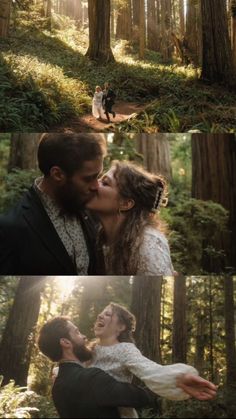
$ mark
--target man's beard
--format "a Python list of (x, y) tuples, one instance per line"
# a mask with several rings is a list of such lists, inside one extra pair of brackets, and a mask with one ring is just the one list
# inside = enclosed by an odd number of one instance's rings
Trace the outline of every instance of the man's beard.
[(80, 210), (84, 208), (85, 202), (82, 201), (79, 193), (78, 190), (71, 180), (67, 180), (64, 186), (59, 187), (55, 192), (55, 198), (57, 203), (61, 209), (63, 213), (67, 214), (71, 216), (77, 215)]
[(74, 355), (78, 358), (79, 361), (84, 362), (91, 360), (92, 356), (92, 351), (85, 346), (85, 345), (83, 346), (79, 345), (74, 342), (72, 342), (73, 344), (73, 351)]

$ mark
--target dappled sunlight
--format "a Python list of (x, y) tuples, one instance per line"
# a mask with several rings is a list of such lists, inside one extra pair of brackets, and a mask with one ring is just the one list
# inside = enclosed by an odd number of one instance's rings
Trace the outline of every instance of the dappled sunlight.
[(119, 124), (121, 130), (139, 132), (185, 132), (189, 130), (199, 130), (203, 132), (218, 132), (235, 131), (235, 94), (219, 86), (209, 86), (199, 81), (200, 69), (175, 63), (164, 63), (159, 52), (145, 50), (145, 60), (139, 60), (137, 48), (126, 41), (111, 41), (116, 62), (101, 65), (88, 59), (85, 55), (88, 47), (88, 28), (78, 29), (70, 18), (59, 24), (55, 21), (50, 32), (44, 21), (41, 29), (34, 21), (19, 25), (14, 35), (5, 43), (1, 41), (4, 63), (9, 70), (10, 77), (4, 76), (10, 88), (11, 94), (4, 93), (8, 99), (7, 119), (0, 116), (0, 121), (6, 130), (22, 130), (25, 126), (27, 130), (58, 129), (97, 131), (110, 129), (105, 122), (95, 124), (91, 114), (91, 105), (93, 93), (96, 85), (103, 85), (108, 80), (112, 83), (117, 95), (117, 105), (122, 102), (122, 109), (117, 109), (117, 117), (115, 122)]
[[(49, 126), (54, 121), (60, 121), (62, 117), (74, 115), (80, 115), (89, 110), (90, 104), (90, 99), (88, 95), (85, 83), (67, 76), (60, 67), (51, 65), (41, 61), (37, 57), (33, 57), (29, 55), (22, 55), (4, 54), (4, 58), (6, 63), (16, 77), (18, 86), (25, 84), (28, 90), (28, 99), (38, 92), (39, 94), (44, 96), (44, 99), (50, 109), (50, 113), (47, 116), (42, 113), (42, 123), (46, 123), (47, 119)], [(38, 113), (39, 123), (40, 121), (40, 114)]]

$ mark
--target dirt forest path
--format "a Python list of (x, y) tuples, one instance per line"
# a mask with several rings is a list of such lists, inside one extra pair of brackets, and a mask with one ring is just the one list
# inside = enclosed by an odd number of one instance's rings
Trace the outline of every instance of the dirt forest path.
[(115, 118), (110, 114), (110, 123), (107, 122), (105, 114), (103, 120), (101, 121), (96, 120), (92, 115), (92, 113), (76, 118), (71, 119), (73, 120), (68, 121), (64, 124), (50, 129), (51, 132), (102, 132), (111, 128), (111, 132), (113, 126), (119, 124), (119, 123), (129, 119), (133, 114), (138, 114), (146, 108), (147, 104), (140, 103), (136, 102), (118, 102), (114, 105), (113, 110), (117, 113)]

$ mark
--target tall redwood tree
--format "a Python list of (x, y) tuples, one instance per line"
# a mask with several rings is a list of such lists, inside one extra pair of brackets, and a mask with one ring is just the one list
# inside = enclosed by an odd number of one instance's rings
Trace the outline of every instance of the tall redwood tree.
[(102, 64), (114, 61), (114, 57), (111, 49), (110, 42), (110, 15), (111, 7), (110, 0), (104, 0), (100, 1), (94, 0), (88, 0), (89, 29), (89, 46), (88, 50), (86, 54), (90, 59), (97, 61)]

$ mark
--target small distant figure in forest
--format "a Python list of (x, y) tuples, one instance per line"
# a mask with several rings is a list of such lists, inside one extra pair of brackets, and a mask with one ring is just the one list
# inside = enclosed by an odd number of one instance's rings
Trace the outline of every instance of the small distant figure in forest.
[(103, 92), (101, 87), (100, 86), (96, 86), (93, 98), (92, 105), (92, 113), (94, 117), (98, 120), (100, 120), (102, 119), (103, 107)]
[(116, 95), (109, 82), (106, 82), (104, 85), (103, 97), (103, 101), (105, 113), (108, 122), (110, 123), (110, 118), (109, 114), (112, 114), (114, 119), (116, 115), (116, 114), (112, 109), (112, 108), (115, 103)]

